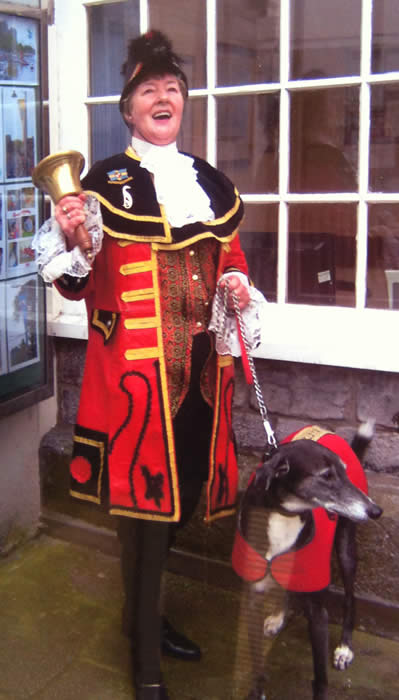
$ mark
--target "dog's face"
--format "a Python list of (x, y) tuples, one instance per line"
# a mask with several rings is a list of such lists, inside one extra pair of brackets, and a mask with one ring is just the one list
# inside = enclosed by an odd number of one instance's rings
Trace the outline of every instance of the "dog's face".
[(347, 476), (345, 465), (336, 454), (316, 441), (304, 439), (280, 445), (275, 454), (257, 469), (254, 480), (249, 487), (250, 495), (258, 505), (277, 505), (284, 510), (293, 513), (300, 513), (320, 506), (330, 512), (358, 521), (379, 517), (382, 511), (372, 500), (350, 482)]

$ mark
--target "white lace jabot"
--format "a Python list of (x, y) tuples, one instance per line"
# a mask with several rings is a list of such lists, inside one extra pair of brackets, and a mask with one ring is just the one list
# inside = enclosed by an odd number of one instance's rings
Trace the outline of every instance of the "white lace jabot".
[(164, 206), (168, 221), (173, 227), (180, 227), (198, 221), (206, 221), (213, 220), (215, 216), (211, 208), (209, 198), (197, 181), (197, 173), (193, 165), (194, 159), (179, 152), (175, 143), (164, 146), (157, 146), (137, 138), (132, 137), (132, 147), (141, 159), (140, 166), (146, 169), (154, 175), (154, 185), (158, 203)]

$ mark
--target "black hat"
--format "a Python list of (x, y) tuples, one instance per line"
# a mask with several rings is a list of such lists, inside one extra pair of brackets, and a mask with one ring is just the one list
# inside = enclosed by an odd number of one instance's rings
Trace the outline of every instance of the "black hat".
[(120, 112), (124, 112), (126, 102), (138, 84), (152, 76), (162, 76), (168, 74), (174, 75), (182, 81), (187, 94), (188, 90), (188, 83), (187, 78), (181, 67), (182, 60), (172, 49), (172, 45), (169, 39), (158, 30), (152, 30), (130, 41), (128, 47), (128, 56), (122, 67), (121, 72), (125, 79), (125, 85), (122, 92), (119, 104)]

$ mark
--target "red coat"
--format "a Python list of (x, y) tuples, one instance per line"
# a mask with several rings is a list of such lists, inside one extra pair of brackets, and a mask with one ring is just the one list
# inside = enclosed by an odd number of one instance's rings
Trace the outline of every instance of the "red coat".
[[(330, 567), (337, 520), (337, 516), (328, 514), (322, 507), (311, 510), (308, 522), (304, 526), (307, 532), (302, 532), (304, 545), (274, 557), (269, 561), (254, 549), (238, 530), (236, 532), (232, 558), (233, 567), (237, 574), (245, 580), (255, 582), (263, 579), (268, 571), (284, 589), (295, 592), (308, 592), (322, 590), (329, 585), (331, 576)], [(362, 467), (357, 457), (346, 441), (337, 435), (324, 430), (316, 426), (308, 426), (284, 438), (283, 443), (302, 438), (316, 440), (337, 454), (346, 465), (348, 478), (356, 486), (367, 494), (367, 481)]]
[[(218, 278), (224, 271), (234, 269), (247, 273), (247, 267), (237, 233), (237, 226), (242, 214), (241, 200), (229, 181), (205, 162), (197, 159), (194, 163), (217, 218), (212, 222), (201, 222), (178, 229), (171, 229), (156, 199), (151, 177), (130, 147), (127, 152), (96, 165), (83, 182), (84, 189), (97, 196), (101, 204), (105, 235), (102, 249), (95, 259), (92, 271), (81, 289), (68, 279), (57, 282), (61, 294), (72, 299), (85, 298), (88, 312), (89, 330), (86, 361), (74, 439), (74, 449), (71, 467), (71, 493), (76, 497), (98, 503), (107, 498), (111, 514), (167, 521), (179, 521), (180, 503), (172, 420), (170, 369), (173, 365), (173, 342), (169, 339), (173, 329), (165, 328), (165, 319), (171, 320), (170, 307), (174, 294), (164, 294), (165, 273), (160, 261), (175, 253), (183, 256), (185, 263), (177, 294), (184, 293), (194, 309), (182, 326), (182, 335), (187, 334), (188, 360), (193, 333), (198, 332), (198, 323), (203, 331)], [(231, 513), (236, 499), (238, 478), (231, 419), (234, 366), (231, 356), (217, 357), (214, 353), (213, 362), (204, 379), (210, 385), (202, 391), (215, 410), (209, 463), (208, 500), (208, 519)], [(195, 275), (189, 267), (202, 254), (204, 258)], [(214, 252), (212, 256), (203, 255), (205, 245)]]

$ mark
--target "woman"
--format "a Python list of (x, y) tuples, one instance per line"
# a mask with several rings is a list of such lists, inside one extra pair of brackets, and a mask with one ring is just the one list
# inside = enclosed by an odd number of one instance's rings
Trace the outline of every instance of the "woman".
[[(59, 291), (69, 299), (86, 299), (89, 323), (87, 354), (71, 464), (71, 494), (98, 503), (106, 499), (110, 513), (117, 515), (125, 590), (124, 629), (131, 636), (137, 700), (157, 700), (169, 697), (160, 672), (161, 652), (187, 660), (200, 658), (200, 650), (195, 644), (176, 632), (159, 612), (162, 573), (174, 531), (188, 520), (199, 501), (203, 483), (207, 481), (207, 520), (233, 512), (237, 489), (237, 467), (231, 421), (233, 362), (231, 355), (216, 355), (213, 335), (208, 329), (217, 282), (235, 292), (242, 310), (250, 302), (247, 267), (236, 232), (244, 210), (237, 191), (226, 177), (203, 160), (179, 153), (175, 145), (188, 92), (186, 78), (168, 39), (155, 30), (131, 42), (123, 71), (126, 81), (120, 101), (120, 111), (133, 136), (127, 151), (94, 165), (82, 182), (85, 194), (65, 197), (55, 207), (55, 218), (62, 233), (55, 237), (56, 224), (47, 222), (37, 242), (39, 268), (47, 281), (55, 279)], [(75, 244), (75, 228), (84, 221), (92, 237), (95, 260), (88, 262)], [(46, 241), (50, 241), (51, 253), (46, 249)]]

